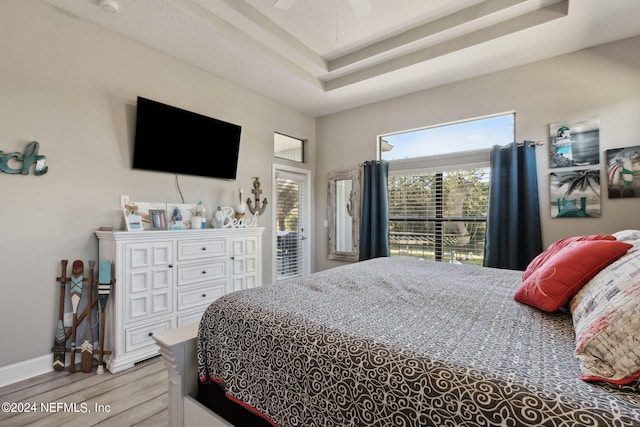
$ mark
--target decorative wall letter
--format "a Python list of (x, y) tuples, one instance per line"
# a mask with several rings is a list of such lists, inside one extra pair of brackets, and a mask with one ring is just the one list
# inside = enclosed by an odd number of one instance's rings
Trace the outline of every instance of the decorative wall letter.
[[(27, 147), (24, 153), (12, 152), (4, 154), (4, 152), (0, 150), (0, 171), (10, 174), (19, 174), (28, 175), (32, 164), (35, 164), (34, 171), (34, 175), (44, 175), (48, 170), (48, 166), (45, 166), (46, 161), (46, 157), (38, 154), (39, 143), (33, 140)], [(9, 163), (12, 159), (16, 163), (22, 162), (22, 168), (17, 168), (11, 167)]]

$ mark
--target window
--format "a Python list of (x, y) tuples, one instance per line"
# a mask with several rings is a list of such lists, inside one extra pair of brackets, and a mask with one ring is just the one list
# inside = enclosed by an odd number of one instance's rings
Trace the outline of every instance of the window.
[(391, 256), (408, 256), (447, 262), (483, 264), (490, 173), (489, 164), (490, 146), (508, 144), (514, 140), (514, 114), (509, 114), (384, 136), (379, 139), (380, 157), (389, 161), (389, 207)]
[(304, 141), (300, 139), (295, 138), (278, 133), (274, 133), (274, 155), (275, 157), (302, 163), (304, 162)]

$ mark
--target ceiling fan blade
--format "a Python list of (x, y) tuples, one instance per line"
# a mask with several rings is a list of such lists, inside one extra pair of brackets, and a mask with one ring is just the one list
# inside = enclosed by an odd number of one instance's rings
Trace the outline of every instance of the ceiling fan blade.
[(370, 0), (348, 0), (350, 5), (353, 10), (356, 17), (361, 18), (371, 13), (372, 11), (372, 5)]
[(299, 0), (276, 0), (274, 4), (274, 8), (275, 7), (282, 10), (288, 10)]

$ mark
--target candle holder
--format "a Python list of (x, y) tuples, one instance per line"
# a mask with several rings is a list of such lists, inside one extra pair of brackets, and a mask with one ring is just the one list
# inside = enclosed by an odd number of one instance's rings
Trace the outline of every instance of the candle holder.
[(247, 198), (247, 203), (249, 210), (253, 215), (258, 216), (263, 214), (265, 210), (268, 203), (266, 196), (262, 201), (262, 205), (260, 205), (260, 196), (262, 192), (260, 185), (259, 177), (254, 177), (254, 181), (253, 186), (254, 187), (251, 192), (254, 194), (255, 202), (255, 207), (251, 199), (252, 198)]

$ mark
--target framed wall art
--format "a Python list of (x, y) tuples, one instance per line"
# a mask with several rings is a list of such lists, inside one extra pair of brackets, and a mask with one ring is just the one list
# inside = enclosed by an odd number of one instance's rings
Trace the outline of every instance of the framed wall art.
[(588, 119), (571, 121), (567, 121), (551, 123), (549, 128), (550, 134), (550, 168), (557, 168), (596, 165), (600, 163), (599, 134), (599, 117), (593, 117)]
[(551, 218), (598, 218), (601, 214), (600, 177), (601, 173), (599, 169), (590, 168), (588, 169), (580, 169), (554, 172), (550, 174), (550, 194)]
[(617, 198), (640, 197), (640, 146), (634, 146), (625, 148), (611, 149), (606, 151), (608, 180), (607, 184), (608, 198)]

